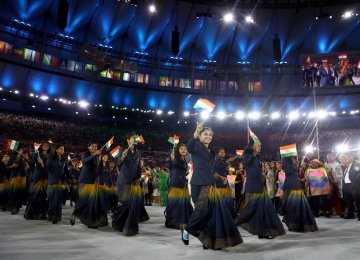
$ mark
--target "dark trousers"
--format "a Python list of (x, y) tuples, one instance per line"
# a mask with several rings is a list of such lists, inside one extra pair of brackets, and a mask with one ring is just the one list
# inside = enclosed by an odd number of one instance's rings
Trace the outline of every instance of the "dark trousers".
[(315, 217), (319, 217), (319, 210), (321, 209), (325, 215), (326, 215), (330, 213), (330, 206), (329, 199), (327, 195), (322, 195), (318, 196), (313, 196), (311, 197), (312, 203), (313, 208), (312, 208)]
[(197, 201), (199, 197), (201, 190), (201, 188), (204, 186), (199, 185), (195, 185), (191, 184), (191, 197), (194, 204), (196, 204)]
[(353, 190), (352, 195), (353, 195), (353, 199), (354, 199), (357, 210), (357, 216), (359, 220), (360, 218), (360, 190)]
[(345, 204), (346, 210), (346, 215), (350, 217), (353, 217), (354, 215), (354, 198), (353, 196), (351, 184), (348, 184), (344, 183), (343, 186), (343, 196)]

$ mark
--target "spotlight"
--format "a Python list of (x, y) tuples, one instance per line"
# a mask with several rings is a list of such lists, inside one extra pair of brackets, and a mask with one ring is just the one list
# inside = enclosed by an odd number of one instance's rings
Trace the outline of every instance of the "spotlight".
[(45, 101), (49, 99), (48, 96), (43, 95), (39, 98), (44, 101)]
[(296, 120), (299, 116), (299, 115), (298, 111), (292, 111), (294, 112), (290, 112), (288, 116), (290, 120)]
[(216, 117), (220, 120), (222, 120), (226, 118), (226, 113), (223, 111), (218, 111), (216, 116), (218, 116)]
[(278, 112), (273, 112), (271, 115), (271, 119), (276, 119), (280, 118), (280, 113)]
[(149, 7), (149, 12), (151, 13), (155, 13), (156, 12), (156, 8), (154, 4), (151, 4)]
[(325, 119), (326, 118), (328, 114), (327, 111), (323, 110), (319, 110), (317, 114), (317, 118), (320, 119)]
[(90, 105), (89, 104), (87, 101), (83, 100), (82, 100), (78, 102), (78, 105), (82, 108), (86, 108)]
[(349, 151), (349, 146), (347, 144), (343, 143), (338, 145), (337, 144), (336, 149), (337, 153), (345, 153)]
[(175, 113), (172, 111), (168, 111), (168, 115), (171, 115)]
[(32, 93), (29, 94), (30, 97), (34, 97), (34, 94)]
[(15, 94), (19, 94), (19, 91), (17, 90), (14, 91)]
[(245, 116), (244, 112), (240, 111), (238, 111), (237, 113), (236, 111), (235, 117), (236, 119), (241, 120), (245, 117)]
[(353, 11), (347, 11), (341, 16), (345, 19), (349, 18), (354, 15), (352, 12)]
[(315, 148), (310, 145), (309, 145), (305, 147), (305, 152), (306, 154), (311, 153), (315, 150), (317, 149)]
[(186, 111), (183, 113), (184, 117), (186, 117), (190, 116), (190, 112)]
[(156, 110), (156, 114), (159, 115), (160, 115), (164, 112), (161, 110)]
[(204, 120), (208, 119), (210, 117), (210, 113), (208, 111), (204, 110), (200, 113), (200, 117)]
[(258, 112), (251, 112), (248, 114), (248, 118), (254, 120), (258, 120), (260, 117), (260, 113)]
[(233, 21), (234, 19), (234, 15), (232, 13), (228, 13), (226, 14), (225, 14), (223, 18), (226, 23), (229, 23)]
[(52, 108), (48, 108), (49, 112), (51, 109)]
[(246, 16), (245, 21), (247, 23), (254, 23), (254, 19), (250, 16)]
[(315, 116), (315, 111), (314, 113), (313, 111), (309, 113), (308, 116), (310, 118), (314, 118)]

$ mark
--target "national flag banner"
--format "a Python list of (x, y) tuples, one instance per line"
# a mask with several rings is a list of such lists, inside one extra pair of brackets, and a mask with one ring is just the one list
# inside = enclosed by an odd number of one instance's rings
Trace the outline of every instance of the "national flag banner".
[(253, 139), (254, 142), (257, 143), (261, 143), (259, 139), (250, 128), (248, 128), (249, 132), (250, 138)]
[(74, 71), (75, 70), (76, 62), (72, 60), (68, 60), (67, 63), (67, 70), (72, 71)]
[(56, 67), (60, 66), (59, 65), (59, 60), (54, 56), (52, 56), (51, 59), (51, 66)]
[(145, 142), (144, 137), (143, 139), (142, 135), (139, 136), (138, 134), (135, 139), (136, 142), (140, 142), (142, 144), (146, 143)]
[(33, 50), (26, 48), (24, 48), (23, 59), (27, 60), (31, 60), (32, 56), (32, 54)]
[(180, 137), (175, 135), (175, 136), (169, 138), (168, 141), (169, 142), (175, 146), (179, 143)]
[(91, 64), (85, 64), (85, 71), (95, 71), (96, 70), (96, 66)]
[(40, 63), (41, 57), (40, 53), (36, 51), (32, 51), (31, 56), (31, 61), (38, 63)]
[(35, 142), (34, 145), (35, 154), (36, 153), (40, 152), (39, 151), (39, 147), (40, 149), (41, 144)]
[(84, 67), (84, 64), (80, 62), (76, 62), (75, 67), (75, 72), (82, 72)]
[(19, 146), (20, 142), (15, 140), (9, 139), (7, 143), (7, 148), (13, 150), (13, 151), (17, 151), (17, 150)]
[(67, 68), (67, 60), (63, 59), (61, 59), (59, 65), (60, 68), (66, 70)]
[(43, 56), (42, 63), (49, 66), (51, 65), (51, 61), (52, 55), (47, 54), (43, 54)]
[(10, 56), (12, 51), (12, 44), (8, 43), (5, 42), (4, 49), (4, 53), (6, 56)]
[(236, 154), (239, 158), (240, 157), (243, 155), (244, 151), (245, 150), (236, 150)]
[(19, 49), (14, 49), (13, 52), (13, 56), (17, 58), (22, 58), (23, 54), (23, 50)]
[(114, 159), (115, 158), (119, 156), (119, 154), (120, 146), (115, 147), (112, 151), (111, 149), (110, 153)]
[(114, 135), (105, 145), (105, 146), (108, 150), (114, 142), (113, 138), (114, 140)]
[(210, 112), (212, 112), (214, 109), (216, 105), (214, 104), (210, 101), (206, 99), (201, 98), (199, 99), (198, 99), (194, 106), (194, 108), (199, 109), (204, 109)]
[(114, 71), (113, 76), (113, 78), (117, 80), (121, 80), (121, 72), (119, 71)]
[(281, 158), (291, 157), (293, 156), (297, 156), (297, 151), (296, 144), (289, 144), (291, 145), (281, 146), (280, 148), (280, 152)]

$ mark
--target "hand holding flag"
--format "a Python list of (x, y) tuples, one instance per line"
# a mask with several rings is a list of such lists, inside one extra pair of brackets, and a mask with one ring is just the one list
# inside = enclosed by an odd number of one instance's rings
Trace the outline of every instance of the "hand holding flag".
[(41, 145), (41, 144), (35, 142), (34, 145), (34, 149), (35, 153), (39, 153), (39, 149)]
[(194, 106), (195, 109), (204, 109), (208, 111), (208, 112), (212, 112), (216, 106), (215, 104), (214, 104), (210, 101), (206, 99), (202, 98), (198, 99)]
[(172, 144), (173, 144), (174, 149), (175, 147), (179, 142), (180, 137), (175, 135), (174, 136), (169, 138), (168, 141), (169, 142)]
[(250, 138), (253, 139), (254, 142), (257, 143), (261, 143), (259, 139), (249, 127), (248, 129)]
[(114, 136), (112, 137), (111, 138), (105, 145), (100, 148), (100, 152), (105, 146), (108, 150), (114, 142)]
[(236, 150), (236, 153), (237, 157), (241, 158), (244, 152), (244, 150)]
[(20, 142), (15, 140), (9, 139), (7, 143), (7, 148), (12, 150), (16, 152), (17, 152)]
[(145, 141), (143, 137), (141, 136), (143, 135), (137, 135), (135, 139), (135, 142), (140, 142), (141, 144), (145, 144)]

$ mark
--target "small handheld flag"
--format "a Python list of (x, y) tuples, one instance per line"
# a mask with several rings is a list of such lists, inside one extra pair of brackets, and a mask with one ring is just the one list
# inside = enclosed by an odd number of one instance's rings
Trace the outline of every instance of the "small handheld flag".
[(244, 152), (244, 150), (236, 150), (236, 153), (237, 157), (242, 157), (242, 156)]
[(114, 140), (114, 136), (112, 137), (111, 138), (105, 145), (106, 148), (109, 149), (110, 149), (111, 146), (114, 142), (113, 138)]
[(35, 142), (34, 145), (34, 149), (35, 153), (39, 153), (39, 149), (41, 145), (41, 144)]
[(112, 151), (111, 149), (110, 153), (114, 159), (115, 158), (119, 156), (119, 154), (120, 146), (115, 147)]
[(250, 137), (252, 139), (254, 139), (252, 140), (256, 143), (261, 143), (258, 137), (254, 134), (250, 128), (248, 128)]
[(169, 142), (172, 144), (173, 144), (174, 147), (179, 143), (180, 137), (175, 135), (175, 136), (169, 138), (168, 141)]
[(204, 109), (210, 112), (212, 112), (214, 109), (216, 105), (214, 104), (210, 101), (206, 99), (201, 98), (199, 99), (198, 99), (194, 106), (195, 109)]
[(194, 168), (193, 167), (193, 163), (191, 160), (189, 163), (188, 161), (187, 167), (187, 171), (188, 169), (187, 174), (193, 174)]
[(7, 143), (7, 148), (13, 150), (13, 151), (17, 151), (17, 150), (19, 146), (20, 142), (15, 140), (9, 139)]
[(297, 151), (296, 144), (289, 144), (291, 145), (281, 146), (280, 148), (280, 152), (281, 158), (296, 156), (297, 156)]
[(136, 142), (141, 142), (139, 143), (144, 144), (145, 142), (144, 137), (143, 139), (142, 135), (137, 135), (135, 139)]

